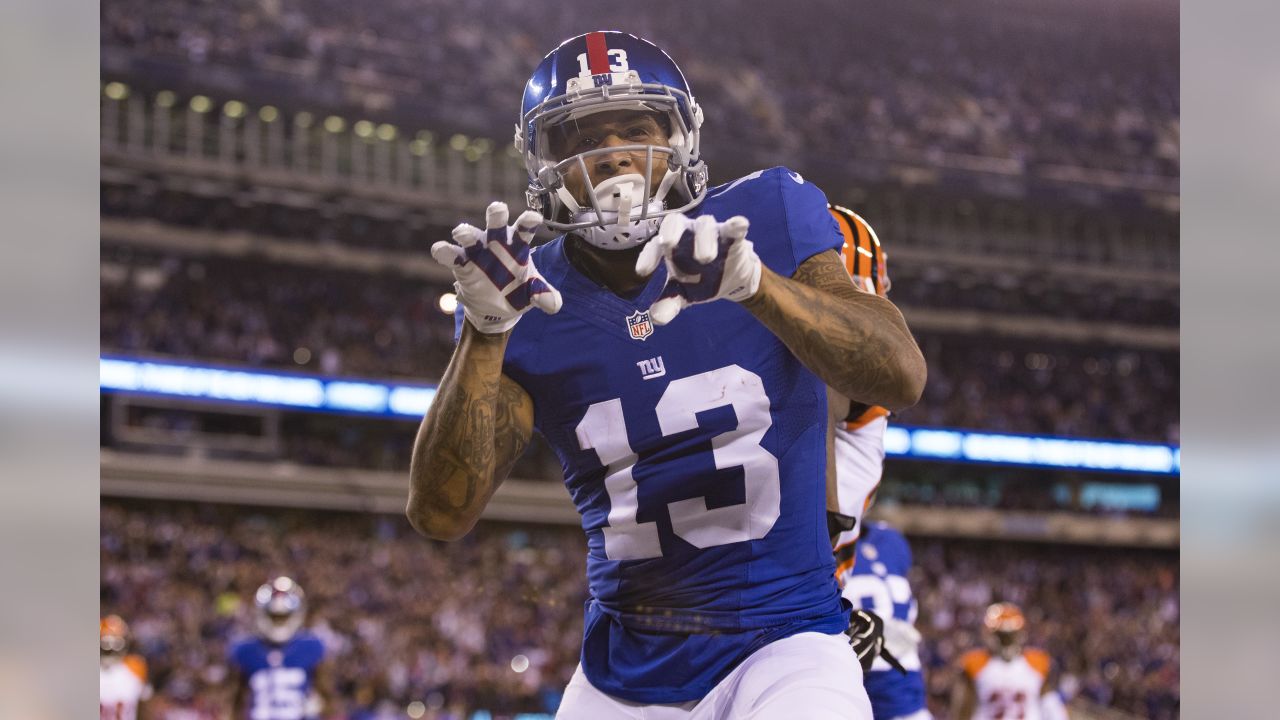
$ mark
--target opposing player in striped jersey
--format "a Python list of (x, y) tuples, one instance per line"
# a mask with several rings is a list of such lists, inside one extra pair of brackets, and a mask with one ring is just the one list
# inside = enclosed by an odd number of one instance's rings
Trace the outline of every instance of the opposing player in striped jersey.
[(128, 653), (129, 629), (125, 621), (116, 615), (111, 615), (100, 620), (100, 720), (138, 720), (146, 718), (146, 701), (152, 696), (152, 689), (148, 681), (147, 663), (140, 655)]
[[(834, 431), (832, 488), (835, 496), (829, 498), (829, 525), (838, 559), (837, 575), (844, 596), (858, 609), (873, 613), (884, 622), (884, 644), (890, 655), (901, 663), (902, 671), (892, 667), (883, 656), (875, 658), (863, 678), (876, 720), (907, 719), (930, 720), (925, 701), (925, 684), (917, 648), (921, 637), (913, 626), (918, 609), (907, 578), (911, 562), (910, 548), (901, 533), (883, 523), (865, 524), (864, 515), (870, 507), (882, 475), (884, 454), (883, 439), (889, 413), (883, 407), (852, 403), (840, 397), (831, 397)], [(863, 218), (845, 207), (828, 206), (844, 239), (841, 257), (856, 287), (885, 297), (890, 286), (885, 257), (877, 235)]]
[(1025, 647), (1025, 616), (1014, 603), (1000, 602), (989, 606), (984, 618), (985, 637), (988, 647), (969, 651), (959, 658), (961, 674), (953, 691), (952, 705), (957, 720), (1058, 720), (1066, 717), (1066, 711), (1054, 690), (1052, 661), (1044, 650)]

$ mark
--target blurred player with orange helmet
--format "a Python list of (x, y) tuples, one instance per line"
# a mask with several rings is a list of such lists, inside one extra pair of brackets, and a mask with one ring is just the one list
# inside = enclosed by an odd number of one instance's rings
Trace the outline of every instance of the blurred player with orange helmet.
[(128, 653), (129, 638), (129, 628), (123, 619), (116, 615), (110, 615), (100, 620), (100, 720), (138, 720), (145, 717), (144, 710), (145, 703), (151, 696), (152, 690), (148, 682), (146, 661), (140, 656)]
[(1050, 680), (1054, 673), (1049, 655), (1042, 650), (1024, 647), (1026, 619), (1020, 608), (1011, 602), (997, 602), (988, 608), (984, 617), (984, 636), (988, 647), (971, 650), (960, 657), (960, 678), (953, 692), (952, 705), (959, 720), (992, 720), (999, 719), (1050, 720), (1066, 717), (1066, 711), (1053, 691), (1054, 683)]

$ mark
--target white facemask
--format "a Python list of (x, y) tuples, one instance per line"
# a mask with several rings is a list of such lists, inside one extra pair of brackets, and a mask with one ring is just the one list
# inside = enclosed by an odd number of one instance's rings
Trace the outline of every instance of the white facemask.
[[(605, 250), (620, 250), (638, 246), (656, 234), (662, 218), (655, 215), (664, 208), (663, 199), (671, 186), (675, 174), (668, 172), (654, 194), (654, 198), (646, 203), (644, 198), (645, 180), (641, 174), (633, 173), (611, 177), (594, 186), (594, 194), (600, 211), (599, 215), (590, 207), (577, 209), (572, 215), (573, 222), (603, 221), (603, 226), (592, 226), (575, 231), (592, 245)], [(643, 214), (649, 215), (644, 220), (640, 219)]]

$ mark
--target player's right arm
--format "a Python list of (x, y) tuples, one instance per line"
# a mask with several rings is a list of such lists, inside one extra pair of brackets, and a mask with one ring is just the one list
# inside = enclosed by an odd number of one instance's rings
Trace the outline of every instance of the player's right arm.
[(410, 492), (405, 514), (414, 528), (431, 539), (456, 540), (471, 530), (490, 498), (529, 442), (533, 426), (533, 401), (519, 385), (502, 374), (502, 364), (511, 331), (522, 315), (536, 306), (550, 314), (560, 311), (562, 296), (541, 277), (530, 255), (530, 243), (543, 216), (530, 210), (520, 215), (513, 226), (507, 227), (508, 211), (506, 204), (496, 201), (487, 208), (485, 231), (463, 223), (454, 229), (451, 241), (439, 241), (432, 246), (432, 257), (451, 269), (465, 318), (459, 343), (415, 439), (410, 468)]
[(527, 393), (516, 383), (502, 374), (502, 362), (510, 333), (484, 334), (467, 321), (452, 359), (416, 437), (410, 468), (411, 483), (406, 514), (416, 531), (434, 539), (455, 540), (466, 534), (475, 524), (485, 506), (530, 441), (533, 427), (533, 402)]

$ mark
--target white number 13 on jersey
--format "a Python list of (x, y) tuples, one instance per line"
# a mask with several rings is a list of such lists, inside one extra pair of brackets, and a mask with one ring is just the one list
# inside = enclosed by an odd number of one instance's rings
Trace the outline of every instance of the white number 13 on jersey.
[[(759, 444), (771, 425), (770, 404), (759, 376), (734, 364), (670, 382), (654, 409), (664, 436), (697, 428), (697, 413), (728, 405), (733, 407), (739, 423), (736, 429), (716, 435), (711, 442), (716, 469), (743, 467), (745, 490), (745, 503), (710, 509), (703, 496), (674, 502), (667, 505), (674, 533), (695, 546), (701, 548), (763, 538), (777, 521), (780, 511), (780, 482), (777, 458)], [(605, 487), (611, 503), (607, 527), (603, 529), (606, 556), (611, 560), (634, 560), (662, 556), (656, 521), (637, 523), (638, 489), (632, 474), (637, 458), (627, 437), (621, 398), (592, 404), (575, 430), (582, 450), (594, 450), (605, 467)]]

